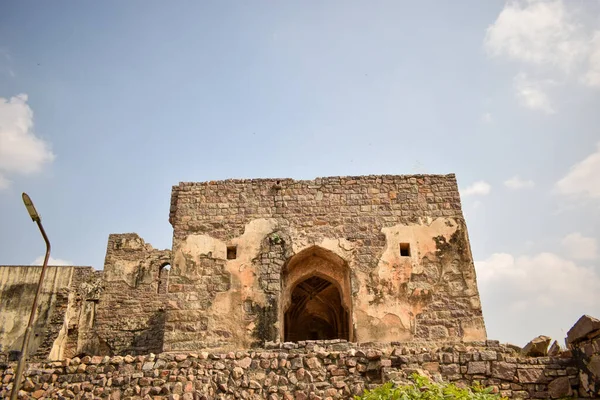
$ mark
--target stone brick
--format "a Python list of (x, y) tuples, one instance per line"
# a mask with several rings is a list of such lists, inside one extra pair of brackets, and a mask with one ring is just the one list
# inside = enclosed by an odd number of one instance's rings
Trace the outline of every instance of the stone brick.
[(548, 391), (549, 395), (553, 398), (560, 398), (569, 397), (573, 394), (570, 382), (568, 377), (560, 377), (553, 380), (548, 386)]
[(474, 362), (469, 362), (468, 365), (467, 374), (485, 374), (486, 372), (486, 362), (480, 361), (472, 361)]
[(504, 362), (491, 362), (491, 377), (497, 378), (509, 381), (513, 379), (515, 376), (517, 365), (515, 364)]
[(520, 383), (533, 383), (540, 382), (544, 380), (544, 373), (543, 369), (539, 368), (518, 368), (517, 373), (518, 379)]

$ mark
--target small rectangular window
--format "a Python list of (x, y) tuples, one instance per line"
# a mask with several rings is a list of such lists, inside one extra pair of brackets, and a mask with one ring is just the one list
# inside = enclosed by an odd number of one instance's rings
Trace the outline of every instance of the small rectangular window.
[(400, 255), (403, 257), (409, 257), (410, 255), (410, 244), (408, 243), (400, 243)]
[(227, 259), (236, 259), (237, 255), (237, 246), (228, 246), (227, 249)]

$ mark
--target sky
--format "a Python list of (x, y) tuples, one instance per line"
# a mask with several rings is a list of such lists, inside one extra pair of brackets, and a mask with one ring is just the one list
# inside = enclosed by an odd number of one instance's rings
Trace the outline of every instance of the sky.
[(171, 247), (172, 229), (168, 222), (171, 187), (179, 182), (260, 177), (311, 179), (321, 176), (381, 174), (456, 173), (476, 267), (488, 337), (522, 346), (540, 333), (560, 340), (582, 314), (600, 315), (600, 0), (444, 1), (280, 1), (163, 2), (134, 0), (93, 2), (68, 1), (56, 2), (6, 1), (0, 2), (0, 264), (27, 265), (41, 263), (45, 245), (21, 202), (22, 191), (31, 195), (52, 241), (52, 263), (103, 266), (108, 233), (136, 232), (156, 248)]

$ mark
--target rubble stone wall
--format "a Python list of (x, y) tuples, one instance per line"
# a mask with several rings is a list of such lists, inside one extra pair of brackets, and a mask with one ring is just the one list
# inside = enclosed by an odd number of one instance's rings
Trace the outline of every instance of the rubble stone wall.
[[(522, 357), (495, 341), (475, 343), (421, 347), (414, 345), (398, 345), (360, 346), (338, 340), (323, 342), (282, 343), (271, 348), (224, 353), (151, 354), (144, 356), (84, 357), (29, 365), (22, 389), (23, 398), (130, 399), (308, 399), (345, 399), (387, 381), (403, 381), (414, 372), (437, 379), (470, 385), (478, 382), (509, 398), (558, 398), (577, 393), (579, 382), (574, 359), (557, 357)], [(16, 364), (0, 364), (1, 383), (0, 397), (8, 397)]]
[[(466, 226), (462, 213), (455, 175), (333, 177), (302, 181), (275, 179), (232, 180), (200, 183), (181, 183), (172, 190), (170, 221), (174, 229), (173, 258), (166, 314), (164, 351), (198, 350), (205, 348), (246, 348), (269, 341), (284, 341), (284, 318), (295, 282), (290, 282), (289, 266), (293, 259), (297, 275), (308, 275), (309, 268), (340, 287), (343, 309), (349, 315), (346, 329), (350, 340), (359, 342), (422, 341), (440, 340), (455, 341), (486, 340), (486, 335)], [(335, 276), (345, 276), (349, 282), (336, 281)], [(410, 247), (407, 254), (401, 254), (401, 245)]]
[(168, 281), (164, 278), (161, 282), (161, 268), (171, 264), (171, 251), (154, 249), (135, 233), (113, 234), (109, 236), (104, 267), (103, 286), (93, 307), (93, 328), (85, 339), (85, 354), (145, 354), (162, 351), (164, 331), (164, 312), (167, 300), (166, 291), (160, 292), (160, 284), (166, 285)]
[(580, 388), (579, 392), (580, 396), (585, 397), (600, 398), (600, 330), (594, 338), (583, 341), (575, 345), (573, 350), (574, 356), (577, 361), (577, 367), (579, 368)]
[(579, 370), (579, 396), (583, 397), (600, 398), (600, 320), (588, 315), (583, 315), (569, 331), (567, 335), (567, 344), (575, 359)]

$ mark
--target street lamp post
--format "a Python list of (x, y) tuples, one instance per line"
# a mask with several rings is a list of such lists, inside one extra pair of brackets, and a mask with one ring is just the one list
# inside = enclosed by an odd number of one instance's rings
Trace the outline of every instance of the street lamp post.
[(10, 400), (17, 400), (18, 392), (20, 388), (23, 372), (26, 362), (28, 345), (37, 307), (38, 300), (42, 289), (42, 285), (50, 254), (50, 243), (41, 222), (41, 218), (37, 212), (29, 196), (23, 192), (22, 197), (23, 201), (31, 218), (38, 226), (46, 245), (46, 252), (39, 280), (28, 323), (23, 340), (22, 348), (16, 372), (14, 376), (13, 385)]

